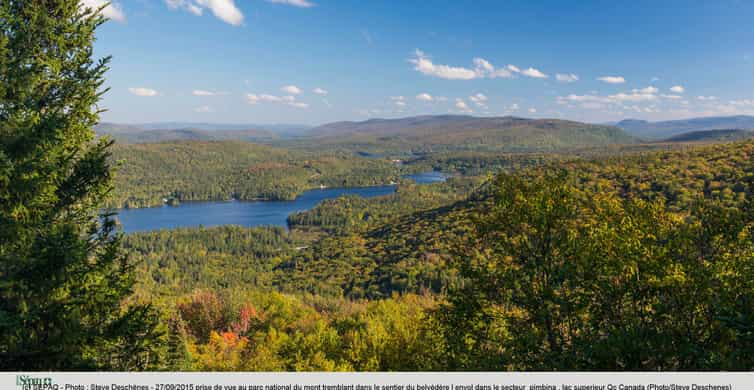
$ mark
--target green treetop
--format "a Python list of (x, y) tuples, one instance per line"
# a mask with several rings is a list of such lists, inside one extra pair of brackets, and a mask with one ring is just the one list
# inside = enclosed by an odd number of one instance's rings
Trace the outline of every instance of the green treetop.
[(92, 56), (96, 28), (105, 21), (97, 10), (87, 9), (70, 0), (7, 0), (0, 3), (0, 369), (79, 369), (102, 368), (132, 369), (155, 367), (157, 342), (161, 335), (156, 314), (147, 306), (125, 303), (133, 284), (131, 267), (120, 249), (120, 238), (109, 215), (100, 215), (101, 203), (111, 189), (111, 171), (108, 161), (110, 141), (96, 138), (92, 128), (99, 119), (98, 101), (106, 89), (102, 88), (109, 58), (94, 60)]

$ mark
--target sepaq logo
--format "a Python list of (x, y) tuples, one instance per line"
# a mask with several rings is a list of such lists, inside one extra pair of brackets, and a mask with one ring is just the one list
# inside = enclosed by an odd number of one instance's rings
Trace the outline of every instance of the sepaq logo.
[(37, 377), (26, 375), (16, 375), (16, 381), (17, 389), (26, 390), (58, 390), (59, 386), (53, 382), (52, 377)]

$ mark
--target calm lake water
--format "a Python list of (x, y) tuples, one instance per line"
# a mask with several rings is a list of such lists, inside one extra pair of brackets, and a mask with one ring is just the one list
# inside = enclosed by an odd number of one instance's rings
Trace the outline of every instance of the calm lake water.
[[(135, 209), (119, 209), (117, 217), (125, 233), (183, 227), (228, 225), (255, 226), (268, 225), (287, 226), (287, 216), (292, 213), (311, 209), (321, 201), (346, 195), (357, 195), (367, 198), (388, 195), (395, 192), (395, 186), (377, 186), (373, 187), (313, 189), (305, 192), (293, 201), (207, 201), (185, 202), (175, 207), (169, 206)], [(427, 172), (419, 174), (405, 176), (422, 184), (445, 182), (446, 176), (440, 172)]]

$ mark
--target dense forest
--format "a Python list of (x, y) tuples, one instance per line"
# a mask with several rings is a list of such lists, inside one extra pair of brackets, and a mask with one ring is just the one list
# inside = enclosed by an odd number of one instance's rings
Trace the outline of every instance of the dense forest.
[[(94, 133), (110, 58), (92, 59), (95, 31), (105, 20), (98, 11), (67, 0), (0, 3), (0, 369), (12, 371), (83, 370), (305, 370), (754, 370), (754, 140), (703, 146), (673, 143), (641, 144), (615, 127), (554, 120), (453, 117), (454, 127), (436, 127), (430, 118), (407, 120), (410, 133), (393, 131), (394, 121), (367, 121), (357, 125), (375, 129), (342, 135), (343, 124), (322, 128), (319, 144), (290, 144), (288, 148), (226, 140), (177, 141), (121, 145)], [(396, 193), (377, 198), (342, 197), (290, 216), (286, 227), (201, 227), (122, 234), (107, 207), (137, 207), (197, 199), (290, 199), (309, 187), (381, 185), (396, 181)], [(420, 186), (400, 177), (431, 168), (454, 174), (447, 182)], [(402, 157), (400, 163), (381, 153), (390, 149)]]
[(462, 151), (523, 153), (528, 152), (549, 152), (589, 146), (603, 146), (615, 144), (629, 144), (637, 141), (621, 129), (613, 126), (588, 124), (579, 122), (551, 119), (537, 120), (510, 116), (481, 118), (463, 115), (429, 115), (395, 119), (372, 119), (360, 122), (337, 122), (323, 125), (309, 131), (306, 138), (275, 142), (281, 146), (307, 150), (314, 145), (320, 149), (356, 152), (403, 157), (419, 154)]
[(171, 328), (173, 363), (184, 369), (212, 370), (265, 369), (305, 370), (520, 369), (752, 369), (752, 318), (754, 301), (751, 184), (754, 177), (754, 143), (746, 142), (672, 151), (638, 153), (629, 156), (559, 161), (499, 174), (490, 179), (464, 178), (426, 186), (403, 184), (395, 195), (369, 199), (347, 197), (324, 202), (311, 211), (290, 216), (292, 229), (224, 227), (137, 233), (126, 237), (125, 245), (138, 267), (138, 300), (155, 302), (162, 309)]
[(225, 200), (233, 198), (241, 200), (291, 200), (307, 189), (324, 187), (347, 187), (380, 185), (399, 180), (399, 168), (388, 160), (355, 157), (347, 154), (325, 154), (314, 152), (299, 152), (239, 141), (175, 141), (159, 143), (115, 145), (112, 149), (112, 159), (117, 165), (115, 179), (115, 189), (109, 205), (113, 207), (141, 207), (161, 205), (168, 200), (186, 201), (191, 200)]
[(115, 208), (149, 207), (184, 201), (209, 200), (291, 200), (307, 189), (326, 187), (354, 187), (380, 185), (398, 182), (402, 175), (435, 170), (468, 177), (481, 176), (501, 170), (512, 171), (556, 161), (568, 161), (599, 156), (616, 156), (639, 151), (680, 149), (688, 146), (682, 143), (610, 145), (597, 148), (585, 146), (544, 153), (537, 152), (506, 153), (478, 151), (455, 151), (412, 154), (401, 159), (388, 158), (380, 155), (365, 157), (351, 150), (333, 151), (319, 151), (326, 147), (314, 141), (305, 148), (282, 148), (241, 141), (174, 140), (154, 143), (113, 145), (111, 160), (115, 168), (115, 188), (107, 206)]

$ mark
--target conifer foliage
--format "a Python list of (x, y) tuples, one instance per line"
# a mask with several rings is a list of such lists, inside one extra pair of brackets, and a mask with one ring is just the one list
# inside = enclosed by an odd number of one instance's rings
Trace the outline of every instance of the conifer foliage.
[(100, 111), (97, 104), (105, 90), (103, 82), (110, 58), (93, 59), (93, 44), (96, 28), (105, 21), (98, 10), (80, 7), (76, 0), (6, 0), (0, 3), (0, 369), (128, 369), (151, 368), (158, 361), (162, 335), (159, 318), (149, 306), (125, 303), (133, 285), (132, 268), (120, 248), (120, 238), (109, 215), (100, 215), (101, 203), (111, 189), (111, 168), (108, 161), (111, 141), (96, 138), (92, 126), (97, 123)]

